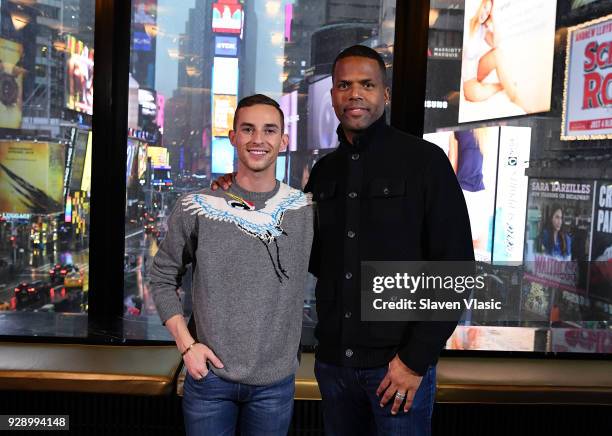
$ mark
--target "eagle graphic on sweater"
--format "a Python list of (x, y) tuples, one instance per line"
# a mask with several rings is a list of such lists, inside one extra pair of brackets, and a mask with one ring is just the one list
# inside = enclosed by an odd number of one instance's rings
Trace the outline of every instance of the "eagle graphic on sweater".
[(264, 243), (269, 244), (284, 233), (281, 225), (284, 214), (287, 210), (296, 210), (311, 204), (310, 196), (285, 184), (281, 184), (277, 193), (265, 202), (265, 206), (258, 210), (247, 210), (240, 208), (232, 207), (225, 198), (199, 193), (189, 194), (182, 201), (185, 210), (193, 215), (203, 216), (212, 220), (233, 223), (242, 231), (251, 236), (259, 239)]
[[(245, 233), (260, 240), (266, 249), (278, 280), (282, 283), (284, 278), (290, 279), (281, 263), (277, 238), (285, 233), (281, 226), (284, 214), (287, 210), (296, 210), (312, 204), (311, 196), (281, 183), (279, 191), (264, 203), (265, 205), (262, 209), (256, 210), (249, 208), (236, 207), (235, 201), (228, 201), (224, 198), (200, 193), (188, 194), (182, 202), (185, 211), (194, 215), (203, 216), (212, 220), (232, 223)], [(273, 241), (276, 248), (276, 262), (269, 247), (269, 246)]]

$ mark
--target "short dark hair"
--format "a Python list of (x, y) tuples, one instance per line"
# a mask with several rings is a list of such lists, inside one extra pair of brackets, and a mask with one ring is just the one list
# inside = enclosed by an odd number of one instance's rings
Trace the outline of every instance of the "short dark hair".
[(342, 59), (349, 57), (357, 57), (368, 58), (374, 60), (378, 63), (382, 76), (384, 84), (386, 82), (386, 66), (384, 61), (378, 52), (371, 48), (363, 45), (353, 45), (341, 51), (336, 57), (333, 63), (332, 68), (332, 80), (334, 79), (335, 71), (336, 64)]
[(284, 132), (284, 114), (282, 110), (277, 102), (271, 98), (265, 95), (261, 94), (253, 94), (255, 95), (248, 96), (241, 99), (238, 104), (234, 114), (233, 129), (236, 130), (236, 120), (238, 117), (238, 113), (241, 108), (246, 107), (250, 107), (256, 105), (268, 105), (274, 107), (279, 113), (281, 121), (281, 132)]

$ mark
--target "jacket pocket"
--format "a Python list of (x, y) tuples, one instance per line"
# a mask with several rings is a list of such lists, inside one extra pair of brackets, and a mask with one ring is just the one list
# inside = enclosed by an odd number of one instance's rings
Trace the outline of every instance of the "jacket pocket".
[(336, 215), (335, 208), (336, 204), (335, 200), (337, 195), (336, 190), (336, 181), (327, 181), (316, 185), (313, 194), (313, 199), (315, 203), (315, 217), (317, 225), (320, 229), (324, 228), (328, 228), (334, 225), (336, 220)]
[(378, 223), (398, 223), (405, 221), (406, 194), (406, 180), (402, 178), (376, 178), (370, 183), (368, 191), (370, 205), (369, 210), (369, 218), (371, 222)]

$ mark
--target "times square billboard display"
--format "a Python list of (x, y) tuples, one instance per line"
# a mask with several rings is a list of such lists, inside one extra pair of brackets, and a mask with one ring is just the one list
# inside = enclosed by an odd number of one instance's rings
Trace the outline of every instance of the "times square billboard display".
[(610, 70), (612, 66), (612, 14), (608, 16), (572, 27), (568, 29), (562, 118), (561, 139), (566, 140), (612, 139), (612, 116), (610, 110), (612, 103), (612, 74)]
[(528, 320), (555, 322), (559, 320), (582, 321), (610, 321), (612, 317), (612, 180), (586, 180), (533, 178), (529, 182), (524, 260), (525, 270), (522, 293), (523, 311), (529, 315)]
[(481, 0), (466, 0), (465, 5), (458, 122), (460, 123), (544, 112), (550, 109), (551, 99), (556, 11), (556, 0), (497, 0), (488, 3)]
[(94, 51), (82, 42), (71, 35), (66, 35), (66, 41), (67, 63), (67, 75), (65, 92), (66, 108), (88, 114), (93, 114), (93, 95)]
[(20, 141), (0, 141), (0, 213), (49, 214), (64, 211), (63, 197), (65, 162), (65, 145), (55, 143)]
[(215, 56), (237, 56), (238, 52), (238, 38), (230, 36), (215, 36)]
[(227, 0), (223, 2), (216, 3), (212, 5), (212, 27), (214, 33), (230, 33), (241, 34), (244, 20), (244, 15), (242, 5), (237, 2), (232, 2)]
[(239, 65), (238, 58), (214, 57), (213, 65), (212, 94), (234, 95), (238, 95)]
[(0, 86), (2, 90), (2, 94), (0, 100), (0, 128), (6, 128), (17, 129), (21, 127), (23, 98), (23, 77), (25, 70), (19, 66), (23, 56), (23, 45), (6, 39), (0, 38), (0, 64), (3, 68), (3, 72), (0, 76)]

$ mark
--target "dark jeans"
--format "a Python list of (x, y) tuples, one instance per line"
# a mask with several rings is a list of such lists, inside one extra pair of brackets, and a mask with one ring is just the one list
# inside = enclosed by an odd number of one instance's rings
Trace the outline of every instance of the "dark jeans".
[(384, 408), (380, 408), (380, 400), (376, 395), (376, 390), (387, 372), (388, 366), (372, 368), (355, 368), (341, 367), (324, 363), (317, 360), (315, 364), (315, 373), (322, 396), (325, 434), (328, 436), (355, 435), (379, 436), (388, 435), (431, 436), (431, 422), (436, 384), (436, 370), (435, 366), (429, 368), (418, 389), (411, 408), (407, 414), (401, 407), (396, 415), (391, 414), (393, 396)]
[(235, 436), (238, 421), (241, 435), (255, 435), (286, 436), (292, 416), (295, 385), (294, 374), (274, 384), (266, 386), (255, 386), (225, 381), (210, 371), (203, 380), (195, 380), (187, 373), (184, 385), (183, 412), (186, 432), (187, 436)]

